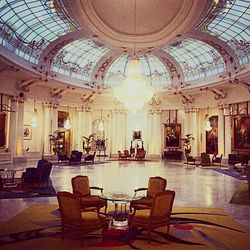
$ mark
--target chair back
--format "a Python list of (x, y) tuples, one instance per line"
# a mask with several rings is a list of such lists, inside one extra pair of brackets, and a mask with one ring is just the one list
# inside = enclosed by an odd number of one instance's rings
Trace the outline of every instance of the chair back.
[(126, 157), (130, 157), (130, 155), (129, 150), (124, 150), (124, 154)]
[(72, 178), (71, 180), (73, 192), (73, 194), (80, 194), (81, 196), (85, 196), (90, 195), (90, 193), (89, 180), (87, 176), (78, 175), (78, 176)]
[(168, 221), (170, 217), (172, 210), (173, 205), (175, 196), (175, 191), (165, 190), (165, 191), (158, 193), (154, 196), (151, 208), (150, 216), (152, 220), (157, 220), (160, 222)]
[(42, 159), (38, 161), (37, 166), (37, 170), (40, 171), (42, 170), (40, 169), (42, 169), (44, 164), (48, 163), (49, 162), (45, 159)]
[(54, 165), (50, 162), (46, 162), (48, 163), (44, 163), (42, 166), (41, 173), (41, 177), (40, 181), (43, 182), (48, 181), (52, 168), (52, 165)]
[(80, 224), (81, 218), (82, 220), (80, 209), (80, 199), (71, 193), (69, 192), (57, 192), (57, 197), (59, 205), (59, 209), (61, 214), (61, 218), (63, 223), (76, 224)]
[(152, 197), (154, 196), (158, 193), (164, 191), (165, 191), (167, 183), (167, 180), (159, 176), (155, 176), (157, 177), (150, 177), (148, 183), (147, 197), (148, 196)]

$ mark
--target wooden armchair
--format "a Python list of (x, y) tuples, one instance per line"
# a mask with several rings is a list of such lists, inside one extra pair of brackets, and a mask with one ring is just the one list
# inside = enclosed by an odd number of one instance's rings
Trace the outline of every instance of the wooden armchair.
[(131, 231), (135, 228), (146, 228), (148, 232), (147, 237), (148, 243), (150, 243), (151, 237), (151, 232), (156, 228), (160, 227), (167, 226), (167, 235), (168, 235), (170, 227), (170, 218), (172, 210), (174, 200), (175, 196), (175, 192), (173, 191), (168, 190), (155, 194), (154, 198), (153, 198), (151, 207), (149, 209), (145, 209), (139, 210), (135, 209), (133, 213), (129, 215), (128, 221), (129, 225), (129, 236), (131, 235)]
[(146, 196), (138, 200), (135, 200), (130, 202), (130, 210), (135, 209), (140, 210), (138, 209), (142, 209), (146, 207), (150, 207), (152, 203), (153, 199), (156, 194), (160, 192), (165, 191), (167, 184), (167, 180), (161, 177), (157, 176), (155, 177), (150, 177), (148, 183), (148, 187), (146, 188), (139, 188), (134, 190), (135, 194), (134, 196), (138, 195), (137, 194), (137, 192), (143, 191), (147, 191)]
[(146, 151), (142, 148), (141, 148), (137, 149), (137, 150), (135, 158), (140, 160), (145, 159)]
[(118, 156), (119, 160), (126, 160), (127, 158), (127, 157), (124, 153), (123, 155), (119, 149), (118, 152)]
[(221, 165), (223, 155), (222, 153), (220, 157), (218, 157), (214, 156), (212, 159), (212, 163), (213, 165), (217, 164)]
[(80, 198), (73, 194), (69, 192), (58, 192), (57, 197), (59, 205), (59, 210), (61, 215), (62, 233), (62, 239), (64, 239), (66, 232), (72, 234), (76, 234), (82, 237), (87, 233), (100, 229), (101, 229), (106, 219), (106, 217), (99, 214), (99, 210), (95, 211), (86, 211), (81, 209), (81, 203)]
[(98, 197), (98, 195), (92, 195), (91, 193), (91, 189), (93, 190), (97, 190), (101, 192), (102, 195), (103, 191), (103, 188), (97, 187), (90, 187), (89, 184), (89, 180), (87, 176), (78, 175), (78, 176), (72, 178), (71, 181), (73, 190), (73, 194), (77, 195), (80, 199), (81, 203), (81, 207), (84, 209), (88, 209), (92, 210), (99, 209), (103, 207), (105, 207), (105, 212), (106, 214), (107, 206), (107, 201)]

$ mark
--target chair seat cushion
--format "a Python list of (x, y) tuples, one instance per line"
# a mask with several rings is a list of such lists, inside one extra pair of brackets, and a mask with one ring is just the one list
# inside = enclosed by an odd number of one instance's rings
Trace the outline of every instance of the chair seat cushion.
[(135, 212), (134, 218), (133, 215), (134, 214), (129, 214), (129, 220), (133, 217), (133, 224), (135, 224), (146, 225), (144, 226), (148, 225), (149, 221), (150, 215), (151, 210), (149, 209), (143, 209), (141, 210), (136, 210), (136, 214)]
[(84, 226), (96, 227), (96, 225), (99, 225), (106, 220), (106, 217), (102, 215), (101, 214), (99, 218), (97, 214), (98, 213), (91, 211), (87, 212), (83, 212), (82, 215)]
[(82, 207), (101, 207), (105, 206), (107, 202), (105, 202), (107, 201), (100, 198), (96, 195), (87, 195), (89, 196), (85, 196), (81, 197), (81, 203)]

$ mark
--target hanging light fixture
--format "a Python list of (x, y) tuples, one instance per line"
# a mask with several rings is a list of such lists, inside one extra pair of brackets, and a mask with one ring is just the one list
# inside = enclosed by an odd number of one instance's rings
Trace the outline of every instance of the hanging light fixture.
[(136, 36), (136, 0), (135, 1), (134, 22), (134, 28), (135, 32), (134, 37), (134, 54), (128, 62), (127, 69), (127, 77), (120, 86), (114, 88), (114, 93), (117, 100), (123, 103), (126, 109), (132, 112), (137, 112), (143, 107), (146, 102), (150, 101), (154, 93), (154, 89), (146, 84), (144, 76), (141, 73), (140, 65), (140, 61), (136, 53), (135, 34)]
[(64, 124), (64, 128), (67, 130), (71, 129), (71, 124), (69, 116), (69, 106), (68, 108), (68, 115), (66, 120)]
[(105, 130), (103, 118), (102, 120), (102, 108), (101, 110), (101, 117), (100, 121), (98, 125), (98, 131), (104, 131)]
[(33, 115), (31, 122), (31, 127), (35, 128), (35, 126), (36, 128), (38, 124), (37, 117), (38, 115), (36, 107), (36, 100), (34, 100)]
[(207, 114), (205, 118), (205, 130), (208, 131), (208, 132), (212, 130), (212, 129), (209, 117), (209, 108), (207, 108)]

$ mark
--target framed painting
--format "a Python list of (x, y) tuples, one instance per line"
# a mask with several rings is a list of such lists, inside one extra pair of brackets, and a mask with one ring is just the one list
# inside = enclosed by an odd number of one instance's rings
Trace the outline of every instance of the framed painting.
[(169, 124), (164, 124), (165, 143), (165, 148), (180, 148), (181, 130), (181, 124), (177, 123), (173, 123)]
[(133, 131), (133, 140), (141, 140), (141, 135), (142, 137), (141, 133), (142, 135), (142, 131)]
[(32, 125), (24, 125), (23, 134), (23, 139), (26, 140), (31, 140), (32, 133), (31, 126)]
[(233, 149), (236, 150), (250, 151), (250, 115), (246, 115), (248, 116), (241, 116), (233, 117)]
[(210, 125), (212, 129), (210, 131), (206, 131), (206, 153), (209, 154), (218, 154), (218, 116), (211, 116), (209, 119)]

